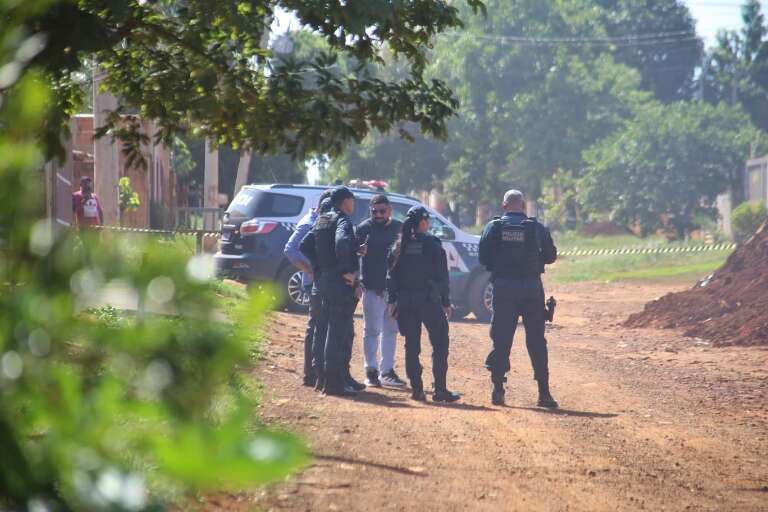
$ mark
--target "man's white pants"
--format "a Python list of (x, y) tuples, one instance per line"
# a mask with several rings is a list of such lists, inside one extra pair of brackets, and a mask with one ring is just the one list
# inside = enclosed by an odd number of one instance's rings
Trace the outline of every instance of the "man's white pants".
[[(381, 374), (385, 374), (394, 369), (396, 348), (396, 339), (398, 331), (397, 321), (388, 314), (387, 307), (387, 295), (385, 291), (381, 296), (372, 290), (364, 290), (362, 299), (363, 305), (364, 335), (364, 363), (366, 371), (379, 369)], [(381, 358), (380, 365), (378, 359), (380, 347)]]

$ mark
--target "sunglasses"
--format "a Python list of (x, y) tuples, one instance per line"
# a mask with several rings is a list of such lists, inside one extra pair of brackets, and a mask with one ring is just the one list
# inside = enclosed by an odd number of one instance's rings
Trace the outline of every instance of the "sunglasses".
[(377, 214), (382, 215), (383, 215), (387, 214), (388, 210), (388, 207), (385, 207), (381, 208), (371, 208), (371, 213), (375, 215)]

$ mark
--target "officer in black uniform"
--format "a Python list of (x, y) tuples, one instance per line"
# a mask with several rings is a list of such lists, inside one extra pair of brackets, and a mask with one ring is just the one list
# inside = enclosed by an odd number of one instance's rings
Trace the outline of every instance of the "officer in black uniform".
[(449, 349), (448, 320), (451, 310), (449, 294), (449, 280), (446, 254), (439, 239), (427, 233), (429, 226), (429, 214), (424, 207), (416, 206), (410, 209), (402, 226), (400, 243), (396, 245), (390, 259), (391, 265), (388, 280), (388, 300), (390, 313), (397, 318), (400, 333), (405, 337), (406, 374), (410, 381), (414, 400), (424, 401), (426, 397), (424, 391), (419, 356), (421, 349), (421, 327), (423, 322), (427, 330), (433, 350), (432, 359), (434, 386), (433, 400), (437, 402), (455, 402), (461, 395), (448, 391), (446, 383)]
[(547, 343), (544, 336), (545, 326), (545, 312), (544, 291), (540, 275), (544, 272), (544, 265), (556, 261), (557, 252), (548, 229), (533, 218), (528, 218), (525, 212), (525, 202), (523, 194), (517, 190), (508, 190), (503, 199), (504, 216), (497, 218), (488, 223), (482, 234), (479, 246), (479, 261), (490, 271), (493, 288), (493, 313), (490, 333), (494, 346), (486, 361), (486, 368), (490, 371), (493, 385), (492, 404), (504, 405), (506, 374), (510, 369), (510, 352), (519, 316), (522, 316), (526, 334), (526, 345), (532, 364), (539, 391), (538, 406), (557, 409), (558, 404), (550, 394)]
[[(311, 361), (312, 373), (316, 376), (315, 385), (315, 390), (322, 391), (325, 385), (324, 370), (324, 353), (327, 336), (328, 320), (328, 311), (322, 307), (322, 297), (318, 285), (318, 279), (321, 272), (317, 259), (314, 230), (310, 230), (305, 236), (300, 245), (300, 251), (307, 257), (313, 269), (314, 277), (311, 290), (310, 305), (310, 316), (313, 320), (314, 326), (311, 343)], [(327, 214), (332, 208), (330, 197), (332, 190), (327, 190), (321, 197), (318, 208), (318, 215)]]
[[(353, 316), (356, 303), (357, 272), (359, 268), (358, 251), (353, 225), (349, 216), (354, 208), (354, 196), (350, 190), (345, 187), (338, 187), (333, 190), (330, 199), (332, 206), (331, 210), (320, 215), (313, 229), (302, 242), (302, 250), (311, 260), (314, 256), (318, 268), (317, 287), (322, 300), (322, 310), (321, 317), (328, 317), (327, 337), (324, 346), (323, 371), (318, 373), (319, 380), (322, 380), (323, 390), (327, 395), (348, 396), (356, 396), (356, 391), (350, 384), (348, 370), (348, 358), (351, 351), (351, 337), (353, 333)], [(314, 248), (310, 247), (314, 241)]]

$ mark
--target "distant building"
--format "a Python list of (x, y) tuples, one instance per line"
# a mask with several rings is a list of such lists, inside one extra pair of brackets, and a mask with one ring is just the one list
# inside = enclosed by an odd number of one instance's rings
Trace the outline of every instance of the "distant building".
[[(176, 181), (170, 162), (170, 149), (163, 145), (148, 144), (142, 147), (142, 152), (147, 164), (146, 169), (138, 166), (127, 167), (125, 155), (122, 150), (122, 143), (116, 140), (117, 169), (98, 169), (104, 173), (117, 173), (118, 177), (126, 176), (130, 178), (132, 189), (138, 193), (141, 205), (134, 211), (124, 213), (123, 223), (126, 227), (147, 228), (169, 228), (173, 225), (172, 216), (175, 205)], [(71, 208), (71, 194), (79, 189), (80, 177), (89, 176), (96, 182), (99, 178), (99, 173), (94, 173), (94, 117), (89, 114), (78, 114), (70, 120), (71, 139), (64, 141), (66, 152), (65, 162), (49, 162), (46, 167), (48, 206), (48, 215), (57, 225), (64, 226), (70, 225), (72, 221)], [(154, 123), (144, 121), (143, 130), (152, 140), (156, 131)], [(119, 192), (114, 190), (115, 196)]]
[(746, 164), (744, 180), (744, 197), (746, 201), (763, 201), (768, 202), (768, 156), (750, 160)]

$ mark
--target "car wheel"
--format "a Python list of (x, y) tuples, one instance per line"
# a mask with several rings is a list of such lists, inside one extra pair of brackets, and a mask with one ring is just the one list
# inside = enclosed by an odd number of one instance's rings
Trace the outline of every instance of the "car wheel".
[(279, 280), (281, 287), (285, 294), (284, 307), (290, 311), (307, 313), (309, 308), (310, 296), (304, 289), (302, 285), (302, 280), (303, 272), (288, 264), (280, 273)]
[(490, 282), (487, 277), (480, 276), (472, 283), (470, 291), (470, 305), (471, 309), (478, 321), (482, 322), (486, 322), (490, 321), (492, 312), (492, 287)]

